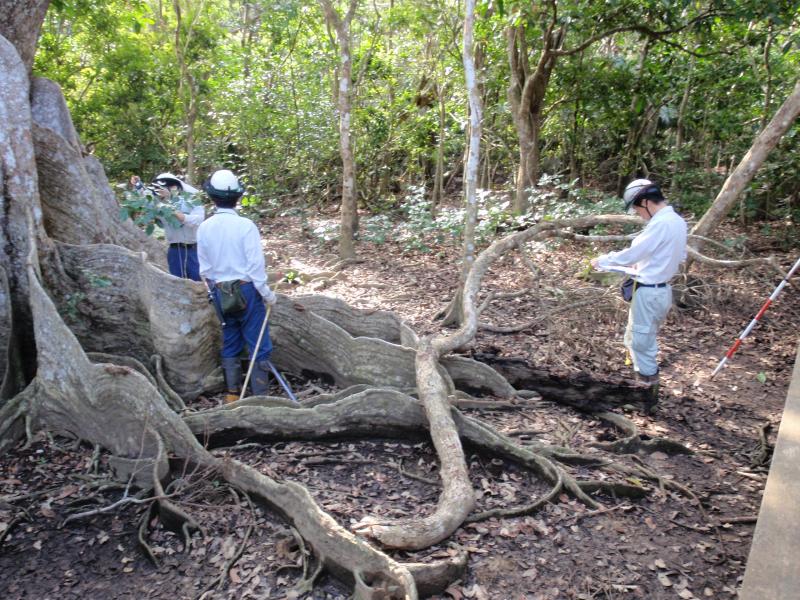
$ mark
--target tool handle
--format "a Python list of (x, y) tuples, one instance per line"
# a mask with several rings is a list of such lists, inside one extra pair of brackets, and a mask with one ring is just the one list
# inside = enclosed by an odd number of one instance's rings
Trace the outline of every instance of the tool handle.
[(256, 358), (258, 352), (260, 348), (262, 340), (271, 312), (272, 306), (268, 304), (266, 314), (260, 330), (259, 335), (248, 366), (248, 370), (241, 391), (239, 399), (240, 401), (244, 397)]

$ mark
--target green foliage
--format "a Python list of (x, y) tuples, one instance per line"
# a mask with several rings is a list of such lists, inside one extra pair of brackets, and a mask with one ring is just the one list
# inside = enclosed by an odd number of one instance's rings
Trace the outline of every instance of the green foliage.
[(165, 224), (176, 228), (180, 226), (180, 222), (174, 214), (178, 208), (178, 204), (181, 199), (191, 206), (198, 205), (200, 201), (194, 196), (184, 193), (167, 198), (158, 197), (148, 190), (144, 191), (132, 190), (134, 191), (125, 191), (123, 199), (120, 204), (120, 220), (131, 218), (137, 226), (144, 228), (147, 235), (153, 235), (157, 224)]
[[(620, 210), (614, 195), (620, 181), (638, 174), (656, 178), (682, 210), (700, 215), (718, 193), (732, 159), (738, 162), (795, 83), (800, 66), (800, 42), (796, 3), (743, 0), (728, 4), (712, 19), (696, 19), (706, 5), (658, 0), (559, 0), (556, 13), (566, 51), (612, 28), (637, 26), (556, 58), (540, 115), (540, 173), (558, 174), (558, 181), (545, 178), (532, 191), (532, 212), (522, 217), (511, 215), (507, 204), (519, 161), (518, 137), (507, 93), (511, 82), (506, 32), (519, 24), (526, 34), (528, 67), (535, 68), (553, 11), (541, 3), (490, 0), (479, 4), (476, 38), (484, 116), (481, 155), (482, 186), (493, 190), (482, 197), (478, 241), (540, 219)], [(148, 0), (57, 0), (51, 4), (40, 39), (34, 71), (60, 83), (82, 141), (94, 150), (112, 181), (126, 181), (131, 174), (186, 171), (191, 130), (198, 181), (217, 168), (230, 168), (249, 182), (244, 208), (269, 215), (299, 203), (303, 219), (313, 206), (338, 202), (341, 181), (336, 104), (338, 58), (318, 3), (283, 0), (179, 2), (182, 19), (179, 27), (173, 4)], [(457, 195), (468, 125), (461, 52), (462, 4), (453, 0), (411, 1), (375, 5), (360, 2), (352, 28), (353, 113), (351, 118), (360, 206), (374, 215), (363, 218), (361, 238), (379, 244), (401, 239), (404, 247), (421, 250), (460, 239), (463, 211), (442, 209), (434, 219), (425, 199), (432, 186), (437, 147), (441, 140), (449, 192)], [(797, 124), (766, 160), (739, 208), (745, 221), (800, 220)], [(129, 209), (145, 228), (155, 225), (159, 215), (130, 199)], [(336, 238), (337, 228), (325, 225), (316, 234), (323, 240)], [(400, 214), (411, 230), (396, 232), (388, 226)], [(648, 41), (642, 29), (675, 31)], [(444, 132), (439, 140), (440, 107), (444, 109)], [(180, 69), (179, 53), (185, 57), (185, 73)]]
[(623, 206), (619, 198), (591, 189), (578, 187), (577, 180), (564, 182), (560, 176), (544, 174), (540, 179), (537, 186), (531, 191), (532, 205), (531, 216), (533, 220), (543, 219), (547, 220), (576, 218), (593, 215), (621, 213)]
[(294, 270), (287, 270), (283, 276), (282, 281), (288, 283), (295, 285), (300, 285), (304, 283), (300, 273)]

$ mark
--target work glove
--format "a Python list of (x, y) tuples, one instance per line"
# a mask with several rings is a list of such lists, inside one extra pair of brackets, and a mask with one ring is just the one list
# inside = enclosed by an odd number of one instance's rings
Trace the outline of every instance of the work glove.
[(267, 296), (263, 296), (263, 299), (266, 304), (271, 306), (274, 305), (277, 301), (277, 297), (275, 293), (271, 290), (269, 290)]

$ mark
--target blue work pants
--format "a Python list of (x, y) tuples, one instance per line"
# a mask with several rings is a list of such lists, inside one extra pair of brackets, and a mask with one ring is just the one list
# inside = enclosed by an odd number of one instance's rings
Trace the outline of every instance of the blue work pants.
[(170, 244), (167, 255), (169, 271), (173, 276), (189, 279), (196, 281), (200, 281), (199, 266), (196, 244)]
[[(221, 358), (231, 358), (238, 357), (246, 345), (248, 352), (248, 358), (252, 358), (252, 354), (257, 342), (260, 330), (266, 316), (266, 309), (262, 297), (251, 282), (241, 284), (241, 290), (246, 302), (246, 309), (239, 314), (224, 317), (225, 321), (223, 328), (223, 344), (221, 352)], [(267, 324), (255, 361), (269, 360), (272, 350), (272, 345), (269, 332), (269, 327)], [(219, 289), (215, 286), (213, 290), (215, 301), (219, 307)]]

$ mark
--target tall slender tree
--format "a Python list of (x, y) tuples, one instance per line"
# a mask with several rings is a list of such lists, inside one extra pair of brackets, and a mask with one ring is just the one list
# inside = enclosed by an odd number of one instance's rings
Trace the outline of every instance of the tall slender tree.
[(476, 72), (474, 31), (475, 31), (475, 0), (467, 0), (464, 21), (463, 48), (463, 60), (465, 79), (469, 103), (469, 142), (464, 170), (464, 199), (466, 208), (462, 246), (462, 259), (459, 286), (444, 317), (444, 323), (461, 325), (464, 319), (463, 310), (463, 288), (476, 257), (476, 248), (475, 231), (478, 213), (478, 202), (477, 193), (483, 110)]
[(352, 112), (352, 69), (353, 63), (351, 45), (351, 27), (358, 5), (358, 0), (349, 0), (346, 12), (342, 17), (333, 5), (332, 0), (319, 0), (329, 26), (335, 31), (339, 58), (337, 101), (338, 108), (340, 153), (342, 164), (342, 188), (340, 222), (339, 255), (344, 260), (355, 258), (354, 236), (358, 226), (356, 179), (355, 159), (353, 155), (351, 126)]

